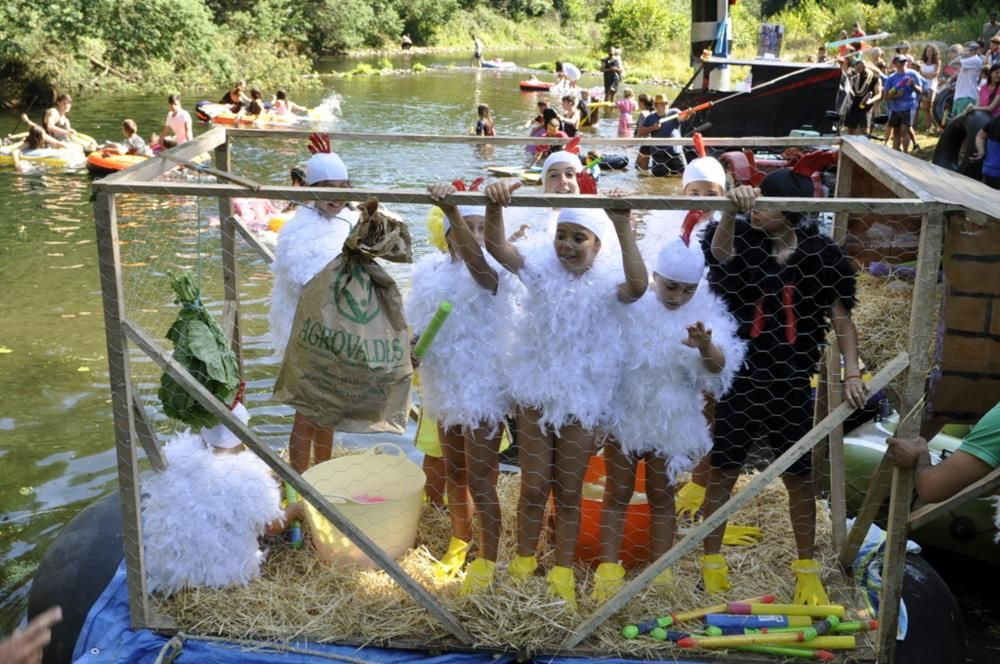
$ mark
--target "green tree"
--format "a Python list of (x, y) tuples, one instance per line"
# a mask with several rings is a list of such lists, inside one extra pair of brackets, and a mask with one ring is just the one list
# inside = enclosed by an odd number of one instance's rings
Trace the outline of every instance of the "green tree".
[(410, 0), (401, 4), (399, 9), (400, 17), (403, 23), (403, 31), (409, 33), (415, 42), (419, 44), (426, 44), (431, 42), (435, 35), (435, 31), (449, 21), (459, 8), (458, 0)]
[(686, 36), (690, 23), (689, 15), (676, 11), (671, 12), (662, 0), (612, 0), (604, 28), (604, 46), (621, 46), (629, 53), (645, 53), (656, 49), (666, 44)]

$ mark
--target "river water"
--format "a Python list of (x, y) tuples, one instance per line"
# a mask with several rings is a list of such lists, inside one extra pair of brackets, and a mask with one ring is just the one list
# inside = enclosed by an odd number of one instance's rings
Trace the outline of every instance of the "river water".
[[(80, 509), (115, 487), (115, 459), (98, 265), (92, 219), (90, 180), (85, 172), (38, 171), (24, 175), (0, 168), (0, 308), (0, 529), (0, 634), (8, 632), (20, 621), (30, 577), (49, 543)], [(432, 68), (422, 74), (380, 77), (324, 78), (322, 88), (289, 89), (291, 99), (307, 106), (340, 104), (333, 130), (395, 134), (467, 134), (474, 125), (476, 104), (487, 103), (494, 109), (499, 135), (523, 135), (523, 124), (534, 116), (536, 95), (519, 93), (517, 83), (527, 73), (472, 69), (462, 54), (433, 54), (394, 59), (397, 68), (419, 61)], [(119, 201), (127, 312), (155, 337), (162, 337), (176, 314), (163, 270), (189, 270), (204, 283), (206, 303), (215, 314), (220, 313), (215, 201), (124, 196)], [(485, 164), (523, 165), (522, 147), (505, 147), (485, 152), (468, 145), (357, 143), (337, 145), (356, 183), (374, 187), (418, 187), (434, 181), (483, 176)], [(290, 410), (269, 398), (276, 366), (268, 351), (266, 315), (270, 280), (265, 264), (244, 250), (240, 260), (249, 403), (255, 430), (277, 449), (287, 442)], [(121, 120), (134, 118), (143, 137), (161, 129), (166, 110), (166, 91), (157, 96), (77, 94), (70, 116), (74, 127), (101, 140), (119, 140)], [(284, 183), (290, 167), (308, 157), (304, 145), (266, 141), (245, 141), (234, 148), (234, 170), (263, 182)], [(160, 431), (167, 432), (154, 394), (160, 373), (139, 355), (133, 355), (133, 372), (142, 400)], [(677, 180), (637, 179), (628, 173), (603, 177), (601, 189), (621, 185), (646, 193), (676, 191)], [(428, 251), (423, 223), (427, 208), (398, 209), (413, 224), (416, 255)], [(563, 54), (534, 51), (505, 53), (505, 59), (521, 63), (551, 61)], [(219, 99), (221, 90), (185, 94), (185, 107), (192, 113), (195, 99)], [(614, 137), (618, 115), (610, 113), (593, 132)], [(4, 136), (19, 124), (16, 113), (0, 114), (0, 131)], [(325, 71), (353, 68), (357, 61), (339, 60), (319, 63)], [(369, 438), (344, 436), (340, 442), (363, 446)], [(600, 87), (599, 75), (589, 75), (584, 83)], [(404, 288), (407, 270), (395, 271)], [(32, 118), (39, 121), (42, 109), (31, 109)], [(397, 437), (406, 446), (413, 435)]]

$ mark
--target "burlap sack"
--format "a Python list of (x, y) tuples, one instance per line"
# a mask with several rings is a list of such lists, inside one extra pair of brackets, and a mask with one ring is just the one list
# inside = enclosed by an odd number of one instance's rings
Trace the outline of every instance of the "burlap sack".
[(412, 372), (408, 331), (399, 290), (390, 276), (374, 259), (379, 258), (397, 262), (411, 262), (411, 241), (407, 227), (398, 217), (378, 208), (377, 200), (361, 205), (361, 219), (345, 242), (343, 252), (305, 286), (300, 297), (290, 337), (274, 390), (275, 397), (322, 426), (350, 432), (405, 432), (409, 407), (409, 392)]

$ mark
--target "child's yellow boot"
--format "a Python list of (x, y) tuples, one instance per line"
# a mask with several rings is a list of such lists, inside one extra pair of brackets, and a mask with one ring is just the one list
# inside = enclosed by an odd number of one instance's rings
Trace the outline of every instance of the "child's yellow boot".
[(603, 562), (596, 568), (592, 598), (597, 603), (603, 603), (609, 598), (618, 592), (622, 586), (625, 573), (623, 566), (619, 563)]
[(508, 572), (512, 579), (519, 582), (525, 581), (534, 575), (538, 565), (535, 556), (523, 556), (517, 555), (511, 562), (508, 567)]
[(495, 574), (496, 566), (496, 562), (481, 558), (477, 558), (469, 564), (466, 570), (466, 574), (459, 592), (459, 594), (463, 596), (482, 591), (487, 590), (492, 583)]
[(470, 543), (453, 536), (450, 540), (448, 548), (445, 554), (433, 567), (433, 575), (437, 580), (442, 581), (455, 577), (461, 570), (464, 565), (467, 553), (470, 547)]
[(565, 601), (567, 609), (575, 612), (577, 607), (576, 600), (574, 572), (573, 568), (562, 566), (556, 566), (551, 569), (546, 578), (549, 585), (549, 593)]
[(704, 589), (707, 594), (718, 594), (729, 590), (731, 586), (728, 577), (728, 567), (725, 558), (719, 554), (702, 555), (701, 562), (702, 577)]
[(829, 604), (828, 597), (819, 575), (822, 567), (813, 559), (798, 559), (791, 564), (791, 569), (797, 576), (794, 598), (794, 604), (825, 605)]

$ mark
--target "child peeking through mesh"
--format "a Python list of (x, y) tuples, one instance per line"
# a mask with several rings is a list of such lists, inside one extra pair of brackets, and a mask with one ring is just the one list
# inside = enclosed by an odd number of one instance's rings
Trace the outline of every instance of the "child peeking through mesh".
[[(233, 583), (244, 585), (259, 575), (263, 555), (258, 542), (259, 535), (279, 535), (287, 524), (303, 518), (302, 503), (293, 503), (283, 510), (280, 504), (279, 485), (268, 467), (222, 423), (195, 433), (189, 431), (179, 434), (164, 447), (168, 468), (144, 482), (142, 506), (145, 553), (150, 592), (172, 593), (185, 587), (223, 587)], [(237, 401), (232, 413), (245, 425), (250, 418), (247, 409)]]
[[(850, 315), (855, 299), (855, 276), (839, 245), (804, 222), (802, 213), (754, 209), (758, 197), (813, 197), (814, 186), (809, 176), (784, 169), (769, 174), (758, 188), (739, 186), (728, 193), (741, 214), (728, 213), (707, 228), (703, 242), (711, 287), (725, 302), (739, 322), (739, 335), (748, 342), (747, 357), (730, 390), (716, 407), (710, 477), (704, 510), (707, 517), (727, 501), (746, 459), (751, 442), (761, 435), (778, 456), (812, 429), (813, 410), (809, 378), (818, 365), (830, 326), (835, 331), (845, 367), (844, 400), (857, 409), (864, 406), (866, 389), (859, 370), (857, 332)], [(797, 576), (796, 603), (827, 604), (827, 597), (819, 576), (820, 567), (814, 560), (816, 513), (810, 454), (802, 455), (782, 476), (789, 495), (789, 507), (798, 558), (791, 566)], [(705, 540), (705, 554), (702, 559), (703, 582), (707, 593), (719, 593), (729, 588), (727, 561), (719, 554), (723, 530), (722, 525)]]

